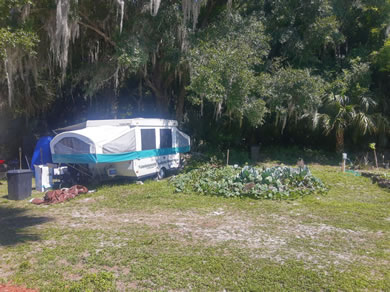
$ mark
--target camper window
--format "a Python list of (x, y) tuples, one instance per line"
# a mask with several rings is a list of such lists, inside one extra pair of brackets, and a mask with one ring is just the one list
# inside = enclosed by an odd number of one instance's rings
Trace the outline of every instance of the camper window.
[(142, 150), (145, 150), (156, 149), (156, 144), (155, 129), (141, 129), (141, 134)]
[(160, 148), (172, 148), (172, 133), (171, 129), (160, 129)]

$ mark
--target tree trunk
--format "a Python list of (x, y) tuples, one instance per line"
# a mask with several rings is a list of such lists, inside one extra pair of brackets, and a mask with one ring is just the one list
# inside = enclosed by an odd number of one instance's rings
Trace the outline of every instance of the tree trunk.
[(169, 116), (169, 98), (167, 94), (163, 91), (156, 90), (154, 93), (155, 93), (156, 99), (156, 103), (157, 111), (161, 116), (163, 118), (168, 118)]
[(182, 121), (184, 117), (184, 106), (185, 102), (186, 88), (188, 80), (189, 77), (187, 76), (188, 72), (183, 72), (182, 74), (182, 78), (180, 83), (180, 87), (177, 101), (176, 106), (176, 117), (177, 121)]
[(180, 90), (178, 97), (176, 108), (176, 120), (180, 122), (181, 121), (183, 120), (184, 115), (184, 111), (185, 93), (185, 89), (184, 85), (183, 85)]
[(140, 77), (138, 89), (138, 94), (139, 98), (137, 100), (137, 109), (138, 113), (141, 113), (143, 110), (143, 82), (142, 84), (143, 79), (141, 78)]
[(118, 117), (118, 98), (115, 93), (112, 97), (111, 102), (111, 115), (113, 119), (117, 119)]
[(115, 92), (114, 90), (106, 88), (108, 89), (105, 90), (105, 94), (108, 98), (108, 104), (106, 104), (107, 107), (105, 111), (109, 110), (107, 111), (108, 115), (110, 118), (111, 119), (117, 119), (118, 117), (118, 106), (119, 104), (118, 97)]
[(344, 148), (344, 129), (342, 128), (336, 130), (336, 152), (341, 153), (343, 152)]
[(155, 95), (157, 112), (164, 118), (169, 118), (169, 105), (170, 99), (168, 91), (171, 87), (173, 79), (174, 81), (173, 75), (166, 72), (162, 69), (162, 65), (157, 61), (155, 65), (152, 73), (144, 77), (145, 85), (149, 87)]

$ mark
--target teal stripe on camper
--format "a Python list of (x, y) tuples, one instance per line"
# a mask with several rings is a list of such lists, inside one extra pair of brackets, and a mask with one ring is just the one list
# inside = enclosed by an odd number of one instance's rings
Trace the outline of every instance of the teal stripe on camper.
[(52, 159), (54, 163), (65, 163), (80, 164), (84, 164), (95, 163), (93, 164), (99, 163), (95, 154), (52, 154)]
[(157, 156), (167, 155), (180, 153), (189, 152), (191, 147), (187, 146), (189, 147), (166, 148), (160, 149), (155, 149), (139, 151), (125, 153), (115, 154), (97, 154), (97, 159), (98, 163), (109, 163), (125, 161), (137, 159), (147, 158)]
[(185, 147), (167, 148), (157, 149), (138, 151), (124, 153), (114, 154), (77, 154), (65, 155), (55, 154), (52, 156), (53, 162), (58, 163), (73, 163), (77, 164), (94, 163), (92, 164), (101, 163), (112, 163), (125, 161), (137, 159), (147, 158), (156, 156), (169, 155), (173, 154), (189, 152), (190, 150), (190, 146)]

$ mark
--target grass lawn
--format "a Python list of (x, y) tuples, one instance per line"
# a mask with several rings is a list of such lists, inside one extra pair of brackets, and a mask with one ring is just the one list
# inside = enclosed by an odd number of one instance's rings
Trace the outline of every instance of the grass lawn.
[[(331, 188), (325, 196), (312, 196), (293, 201), (276, 201), (245, 199), (234, 199), (175, 193), (167, 180), (159, 182), (151, 181), (143, 185), (129, 184), (108, 185), (99, 187), (95, 193), (84, 195), (66, 203), (49, 206), (35, 206), (26, 201), (10, 201), (6, 198), (7, 190), (6, 181), (0, 187), (0, 282), (11, 282), (44, 291), (60, 291), (157, 290), (248, 290), (259, 291), (281, 290), (286, 291), (351, 290), (390, 290), (390, 193), (371, 183), (370, 179), (341, 173), (338, 167), (312, 165), (311, 171)], [(42, 197), (41, 193), (34, 193), (33, 197)]]

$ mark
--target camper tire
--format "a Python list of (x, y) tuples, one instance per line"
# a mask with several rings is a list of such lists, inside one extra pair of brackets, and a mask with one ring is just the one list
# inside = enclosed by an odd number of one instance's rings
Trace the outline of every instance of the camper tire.
[(157, 179), (160, 180), (166, 177), (166, 169), (163, 167), (162, 167), (157, 174)]

